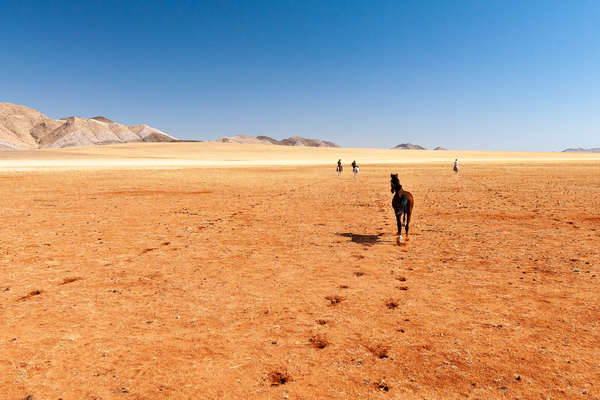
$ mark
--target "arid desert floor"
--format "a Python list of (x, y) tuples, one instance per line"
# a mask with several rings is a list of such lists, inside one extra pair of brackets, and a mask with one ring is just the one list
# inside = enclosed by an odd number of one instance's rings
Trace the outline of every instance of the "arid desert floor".
[[(587, 154), (402, 151), (398, 150), (278, 148), (273, 146), (183, 143), (110, 146), (94, 148), (0, 153), (0, 399), (413, 399), (498, 398), (541, 399), (599, 399), (600, 391), (600, 155)], [(407, 244), (398, 247), (388, 178), (395, 171), (416, 200)], [(361, 167), (359, 179), (353, 180), (348, 163), (355, 158)], [(341, 177), (335, 175), (335, 163), (340, 156), (347, 166)], [(455, 156), (463, 161), (458, 176), (450, 168)]]

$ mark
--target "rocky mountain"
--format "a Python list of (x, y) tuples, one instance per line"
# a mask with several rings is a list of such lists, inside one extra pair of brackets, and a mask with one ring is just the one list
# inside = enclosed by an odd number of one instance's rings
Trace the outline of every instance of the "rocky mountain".
[(101, 116), (90, 118), (70, 117), (59, 119), (51, 119), (38, 111), (25, 106), (0, 102), (0, 149), (16, 149), (54, 148), (137, 142), (172, 142), (178, 140), (159, 130), (143, 124), (128, 126), (123, 125)]
[(264, 137), (256, 137), (248, 135), (243, 134), (230, 137), (224, 137), (217, 140), (217, 142), (226, 143), (231, 143), (252, 144), (273, 144), (259, 138), (266, 138)]
[(392, 148), (395, 149), (414, 150), (425, 150), (425, 148), (419, 145), (417, 145), (409, 143), (402, 143)]
[(437, 146), (439, 147), (435, 147), (434, 150), (449, 150), (443, 147)]
[(325, 141), (318, 139), (310, 139), (297, 136), (294, 136), (289, 138), (281, 140), (278, 144), (282, 145), (293, 146), (298, 146), (319, 147), (339, 147), (338, 145), (330, 141)]
[(272, 144), (279, 145), (281, 144), (280, 141), (270, 137), (266, 136), (257, 136), (256, 139), (260, 140), (260, 141)]
[(224, 137), (217, 140), (218, 142), (227, 143), (244, 143), (280, 145), (289, 146), (325, 147), (339, 147), (338, 145), (332, 142), (318, 139), (311, 139), (295, 136), (285, 139), (279, 140), (266, 136), (257, 136), (257, 137), (246, 135), (237, 135), (232, 137)]
[(563, 152), (587, 152), (598, 153), (600, 152), (600, 148), (591, 148), (587, 149), (583, 148), (569, 148), (562, 151)]

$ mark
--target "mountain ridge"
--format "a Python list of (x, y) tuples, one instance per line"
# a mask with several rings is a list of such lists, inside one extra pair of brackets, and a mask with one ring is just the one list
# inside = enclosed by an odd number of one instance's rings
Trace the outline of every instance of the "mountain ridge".
[(231, 137), (223, 137), (217, 140), (217, 142), (226, 143), (258, 144), (260, 144), (290, 146), (323, 147), (341, 147), (334, 142), (318, 139), (313, 139), (296, 136), (280, 140), (275, 139), (268, 136), (253, 136), (241, 134)]
[(113, 121), (105, 117), (97, 116), (89, 119), (74, 116), (58, 119), (53, 119), (30, 107), (0, 101), (0, 149), (7, 150), (14, 150), (44, 148), (56, 148), (136, 142), (173, 142), (177, 139), (157, 129), (144, 124), (126, 126)]

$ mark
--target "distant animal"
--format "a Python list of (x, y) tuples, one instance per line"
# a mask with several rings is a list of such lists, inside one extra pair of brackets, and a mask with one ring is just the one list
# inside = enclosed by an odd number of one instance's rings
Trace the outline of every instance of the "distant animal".
[(404, 191), (398, 177), (398, 174), (391, 174), (391, 191), (394, 195), (392, 202), (392, 206), (394, 210), (397, 222), (398, 235), (402, 236), (402, 218), (404, 218), (405, 231), (408, 236), (409, 227), (414, 201), (412, 194), (410, 192)]
[(453, 169), (455, 173), (458, 173), (458, 159), (455, 159)]
[(358, 176), (359, 171), (359, 167), (357, 165), (353, 167), (353, 172), (355, 180)]
[(338, 160), (336, 169), (338, 176), (342, 173), (343, 169), (342, 162), (341, 164), (341, 160), (342, 159)]

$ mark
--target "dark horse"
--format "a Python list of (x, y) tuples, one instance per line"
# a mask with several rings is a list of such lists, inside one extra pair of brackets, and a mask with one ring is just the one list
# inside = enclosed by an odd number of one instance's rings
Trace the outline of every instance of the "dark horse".
[(403, 190), (402, 186), (398, 178), (398, 174), (391, 174), (391, 193), (395, 193), (392, 201), (392, 205), (394, 209), (397, 221), (398, 235), (402, 236), (402, 218), (404, 215), (405, 231), (407, 235), (414, 202), (413, 197), (411, 193)]

